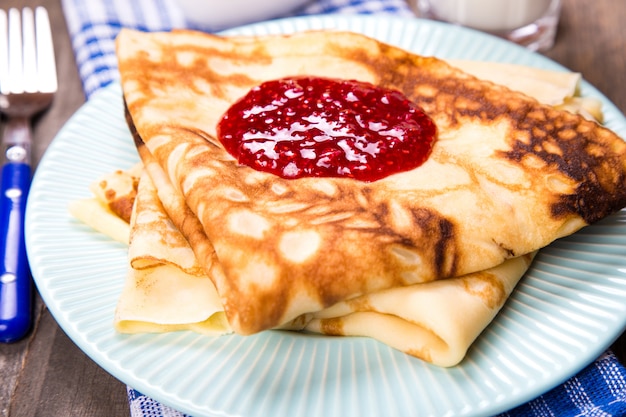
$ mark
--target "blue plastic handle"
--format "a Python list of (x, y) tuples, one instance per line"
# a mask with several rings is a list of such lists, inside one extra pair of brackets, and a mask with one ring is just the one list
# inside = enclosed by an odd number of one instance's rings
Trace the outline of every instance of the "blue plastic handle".
[(30, 329), (32, 320), (32, 282), (26, 252), (24, 234), (24, 222), (26, 203), (31, 181), (31, 168), (28, 163), (10, 162), (3, 165), (2, 172), (0, 203), (0, 252), (3, 258), (0, 270), (0, 342), (14, 342), (24, 337)]

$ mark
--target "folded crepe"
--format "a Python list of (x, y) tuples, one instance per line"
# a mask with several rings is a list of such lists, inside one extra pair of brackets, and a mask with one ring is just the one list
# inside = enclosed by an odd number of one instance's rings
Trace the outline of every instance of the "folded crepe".
[[(299, 330), (337, 336), (366, 336), (380, 341), (396, 349), (439, 366), (453, 366), (460, 362), (473, 342), (497, 314), (530, 264), (534, 254), (508, 260), (494, 268), (465, 276), (390, 289), (348, 300), (316, 313), (302, 316), (282, 326), (283, 330)], [(191, 273), (189, 252), (191, 248), (170, 219), (151, 178), (155, 177), (170, 212), (182, 209), (174, 204), (182, 200), (172, 197), (173, 190), (159, 166), (148, 155), (146, 169), (139, 180), (130, 224), (129, 269), (115, 312), (114, 327), (122, 333), (163, 332), (188, 330), (207, 335), (224, 335), (232, 332), (224, 314), (220, 300), (212, 281), (204, 274)], [(111, 230), (97, 224), (91, 224), (99, 230)], [(106, 223), (106, 218), (95, 216), (102, 223)], [(127, 171), (117, 171), (117, 175), (126, 175)]]
[[(215, 286), (231, 329), (240, 334), (249, 334), (276, 327), (350, 299), (390, 288), (461, 276), (493, 268), (510, 259), (525, 255), (604, 217), (626, 205), (626, 145), (615, 133), (581, 116), (545, 105), (523, 94), (474, 77), (436, 58), (422, 57), (355, 33), (321, 31), (279, 36), (229, 38), (188, 31), (150, 33), (122, 30), (117, 40), (117, 54), (129, 124), (198, 222), (202, 230), (180, 228)], [(356, 79), (401, 92), (435, 121), (439, 133), (428, 160), (421, 166), (370, 183), (347, 178), (310, 178), (286, 179), (245, 166), (224, 150), (215, 130), (221, 116), (233, 103), (263, 81), (301, 75)], [(185, 225), (186, 219), (172, 219), (175, 224)]]
[[(390, 289), (344, 301), (319, 312), (302, 316), (287, 324), (289, 328), (334, 335), (372, 337), (400, 350), (440, 366), (452, 366), (461, 361), (470, 345), (496, 315), (531, 262), (532, 254), (509, 260), (494, 268), (462, 277)], [(145, 148), (140, 144), (148, 175), (142, 175), (140, 182), (135, 169), (128, 171), (117, 171), (115, 176), (128, 176), (126, 180), (111, 182), (109, 195), (125, 195), (123, 184), (138, 183), (132, 219), (132, 236), (129, 251), (129, 273), (116, 310), (115, 326), (118, 331), (128, 333), (190, 330), (209, 335), (230, 333), (230, 327), (224, 316), (220, 301), (212, 281), (195, 267), (190, 270), (189, 265), (196, 265), (185, 240), (169, 217), (168, 211), (176, 218), (182, 218), (199, 228), (197, 220), (187, 207), (183, 196), (174, 189), (167, 176)], [(580, 74), (546, 71), (493, 63), (454, 62), (455, 66), (537, 97), (543, 102), (559, 107), (567, 103), (575, 103), (576, 111), (601, 118), (595, 101), (574, 96), (580, 78)], [(107, 216), (94, 215), (95, 223), (90, 223), (94, 228), (110, 233), (112, 229), (106, 226)], [(104, 199), (99, 211), (104, 212), (107, 203)], [(167, 211), (161, 202), (161, 198), (169, 204)], [(153, 182), (152, 177), (159, 183), (158, 192)], [(94, 184), (104, 184), (100, 178)], [(75, 203), (78, 207), (86, 200)], [(116, 191), (115, 183), (122, 189)]]

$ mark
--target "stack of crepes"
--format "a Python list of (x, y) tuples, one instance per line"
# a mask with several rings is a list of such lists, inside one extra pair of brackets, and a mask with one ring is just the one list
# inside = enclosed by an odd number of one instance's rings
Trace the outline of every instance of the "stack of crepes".
[[(450, 62), (414, 54), (355, 33), (327, 31), (304, 32), (286, 36), (224, 37), (189, 31), (150, 34), (123, 29), (116, 42), (128, 124), (144, 166), (141, 174), (117, 172), (139, 187), (120, 200), (134, 200), (130, 229), (129, 274), (117, 307), (115, 325), (120, 332), (170, 331), (188, 329), (208, 334), (251, 334), (270, 329), (295, 329), (332, 335), (368, 336), (436, 365), (451, 366), (459, 363), (474, 340), (493, 319), (528, 268), (537, 250), (626, 206), (626, 143), (601, 125), (597, 101), (574, 98), (580, 75), (505, 65)], [(238, 163), (218, 141), (216, 127), (221, 116), (237, 100), (263, 81), (299, 75), (356, 79), (403, 92), (435, 121), (439, 136), (427, 161), (420, 167), (371, 182), (329, 177), (286, 179)], [(113, 182), (102, 179), (95, 188), (107, 189)], [(99, 191), (104, 201), (116, 193)], [(80, 218), (80, 206), (72, 210)]]

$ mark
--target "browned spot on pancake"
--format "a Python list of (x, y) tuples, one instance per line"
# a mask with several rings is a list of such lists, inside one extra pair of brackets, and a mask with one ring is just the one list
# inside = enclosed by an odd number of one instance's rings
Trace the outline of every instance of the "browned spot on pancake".
[(368, 297), (357, 297), (357, 298), (345, 301), (349, 306), (351, 311), (359, 312), (360, 311), (377, 311), (370, 305)]
[[(579, 215), (588, 223), (592, 223), (621, 208), (626, 204), (626, 198), (622, 197), (621, 187), (626, 183), (623, 158), (601, 156), (609, 154), (609, 144), (603, 140), (605, 129), (590, 121), (581, 121), (580, 117), (572, 114), (554, 111), (546, 107), (545, 114), (553, 123), (538, 124), (535, 119), (519, 114), (513, 116), (518, 120), (519, 129), (525, 132), (525, 140), (512, 140), (511, 151), (501, 152), (502, 157), (519, 164), (524, 165), (531, 170), (536, 162), (531, 160), (531, 155), (553, 169), (578, 183), (575, 194), (562, 194), (557, 201), (551, 202), (552, 214), (555, 218), (563, 218), (573, 214)], [(579, 151), (582, 142), (587, 152)], [(592, 130), (597, 136), (589, 135)]]
[(135, 194), (128, 196), (123, 196), (122, 198), (114, 200), (109, 203), (109, 207), (112, 211), (126, 222), (130, 224), (130, 219), (133, 205), (134, 201)]
[(133, 206), (137, 191), (138, 183), (138, 179), (133, 179), (133, 189), (127, 194), (118, 196), (116, 190), (108, 188), (108, 184), (106, 180), (101, 181), (98, 185), (104, 192), (104, 196), (107, 202), (107, 205), (110, 210), (119, 217), (126, 222), (129, 223)]
[[(401, 234), (391, 228), (383, 227), (378, 231), (385, 233), (389, 238), (389, 242), (397, 243), (408, 248), (419, 248), (428, 252), (428, 258), (433, 260), (434, 273), (437, 277), (444, 278), (456, 275), (458, 261), (457, 256), (457, 245), (455, 239), (455, 228), (453, 223), (448, 219), (432, 210), (420, 207), (410, 209), (412, 220), (412, 226), (406, 234)], [(373, 211), (372, 215), (376, 218), (379, 214), (383, 217), (389, 216), (386, 204), (381, 204), (378, 209)], [(381, 224), (392, 224), (388, 219), (380, 219)], [(427, 246), (423, 242), (428, 242)]]
[(112, 200), (114, 199), (116, 195), (116, 191), (113, 189), (108, 189), (108, 181), (104, 180), (100, 182), (99, 183), (100, 188), (104, 190), (105, 194), (105, 198), (108, 200)]
[(320, 320), (320, 332), (327, 335), (340, 336), (344, 335), (343, 326), (343, 321), (339, 318), (329, 318)]
[(412, 349), (408, 349), (405, 353), (412, 356), (423, 360), (428, 363), (432, 363), (432, 356), (429, 349), (425, 348), (420, 350)]
[[(277, 294), (273, 294), (260, 290), (253, 284), (250, 288), (246, 288), (246, 291), (250, 291), (258, 298), (259, 302), (276, 307), (268, 310), (268, 314), (259, 315), (253, 306), (243, 306), (235, 303), (233, 304), (229, 302), (224, 303), (225, 312), (229, 320), (234, 319), (241, 324), (242, 328), (247, 329), (255, 329), (242, 332), (240, 334), (252, 334), (258, 331), (258, 327), (269, 328), (274, 327), (279, 322), (286, 307), (286, 302), (290, 299), (285, 292)], [(251, 297), (248, 293), (237, 291), (232, 296), (239, 294), (247, 298)]]
[(487, 307), (491, 309), (496, 309), (503, 305), (508, 295), (501, 281), (497, 277), (490, 273), (486, 272), (481, 272), (470, 275), (472, 276), (463, 278), (462, 281), (464, 288), (468, 293), (481, 298)]

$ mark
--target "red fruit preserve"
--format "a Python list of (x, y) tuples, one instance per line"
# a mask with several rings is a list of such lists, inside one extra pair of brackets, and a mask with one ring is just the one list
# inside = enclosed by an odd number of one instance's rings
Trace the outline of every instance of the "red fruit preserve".
[(398, 91), (381, 88), (365, 82), (313, 77), (299, 77), (268, 81), (254, 88), (224, 114), (217, 127), (218, 136), (226, 150), (242, 164), (289, 179), (305, 177), (347, 177), (369, 182), (418, 167), (428, 158), (436, 137), (436, 126), (430, 117)]

